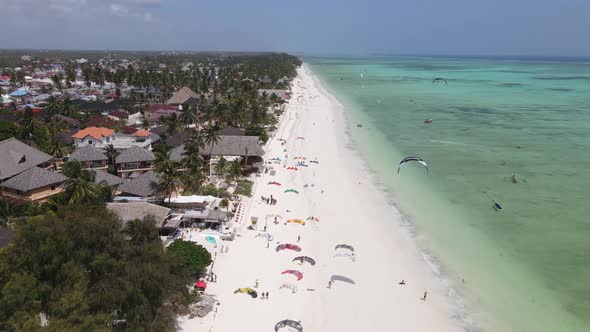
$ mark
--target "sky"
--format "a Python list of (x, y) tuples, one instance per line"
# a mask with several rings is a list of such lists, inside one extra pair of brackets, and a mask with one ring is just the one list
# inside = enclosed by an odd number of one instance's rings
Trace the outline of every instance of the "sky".
[(383, 54), (524, 55), (590, 56), (590, 0), (326, 0), (36, 0), (0, 0), (0, 48), (69, 49), (236, 51), (273, 51), (302, 52), (306, 54)]

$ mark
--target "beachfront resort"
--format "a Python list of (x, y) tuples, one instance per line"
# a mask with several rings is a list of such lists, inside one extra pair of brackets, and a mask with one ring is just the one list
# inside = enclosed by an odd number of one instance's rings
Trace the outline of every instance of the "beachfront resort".
[[(395, 229), (400, 223), (375, 221), (400, 218), (366, 177), (361, 161), (342, 144), (348, 140), (340, 105), (297, 58), (281, 54), (243, 55), (163, 55), (130, 59), (108, 54), (92, 54), (93, 59), (30, 56), (8, 57), (14, 66), (3, 69), (0, 155), (2, 223), (2, 292), (15, 294), (0, 300), (0, 316), (4, 329), (11, 330), (32, 326), (70, 330), (82, 326), (108, 326), (110, 330), (137, 330), (233, 331), (248, 324), (250, 330), (344, 331), (357, 330), (372, 321), (375, 330), (383, 330), (393, 316), (410, 330), (425, 331), (436, 323), (438, 330), (455, 330), (459, 325), (449, 317), (450, 308), (442, 295), (444, 287), (416, 255), (420, 254), (410, 238)], [(394, 253), (392, 262), (376, 262), (382, 252)], [(368, 303), (381, 303), (370, 310), (360, 310)]]

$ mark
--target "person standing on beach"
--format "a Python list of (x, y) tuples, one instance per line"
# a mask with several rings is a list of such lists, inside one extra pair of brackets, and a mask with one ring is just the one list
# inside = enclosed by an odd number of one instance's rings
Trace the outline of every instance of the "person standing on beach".
[(332, 285), (332, 280), (330, 280), (328, 284), (328, 289), (331, 289)]
[(427, 292), (425, 292), (423, 298), (420, 298), (424, 301), (426, 301), (427, 296)]
[(297, 242), (300, 242), (300, 237), (301, 239), (300, 235), (298, 235)]

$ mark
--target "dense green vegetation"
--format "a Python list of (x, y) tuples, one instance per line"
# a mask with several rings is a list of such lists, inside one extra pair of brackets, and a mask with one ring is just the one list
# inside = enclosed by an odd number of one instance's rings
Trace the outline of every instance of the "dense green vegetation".
[[(195, 275), (194, 266), (189, 266), (176, 254), (167, 253), (162, 247), (153, 219), (130, 222), (122, 232), (117, 218), (102, 207), (86, 207), (74, 206), (61, 208), (56, 212), (32, 218), (18, 227), (16, 241), (0, 254), (0, 331), (36, 330), (40, 322), (39, 314), (43, 313), (48, 319), (47, 329), (51, 331), (82, 330), (96, 331), (105, 329), (114, 321), (127, 322), (131, 331), (174, 331), (174, 314), (196, 299), (190, 294), (187, 286)], [(193, 251), (190, 256), (203, 268), (210, 262), (210, 255), (205, 251)]]
[(167, 249), (169, 253), (176, 256), (182, 261), (182, 265), (187, 269), (196, 273), (204, 271), (212, 262), (211, 254), (203, 247), (191, 241), (175, 240)]

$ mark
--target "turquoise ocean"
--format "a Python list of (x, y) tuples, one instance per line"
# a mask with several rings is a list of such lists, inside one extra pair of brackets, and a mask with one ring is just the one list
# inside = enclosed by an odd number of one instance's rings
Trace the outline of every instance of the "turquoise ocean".
[[(304, 61), (325, 86), (343, 104), (353, 142), (386, 193), (414, 227), (421, 247), (436, 258), (439, 267), (453, 284), (476, 327), (485, 331), (590, 331), (590, 59), (556, 58), (410, 57), (373, 56), (369, 57), (302, 57)], [(397, 163), (407, 155), (421, 156), (429, 165), (429, 175), (418, 163), (408, 163), (397, 173)], [(494, 201), (502, 206), (500, 212), (493, 208)], [(440, 80), (433, 84), (433, 78), (446, 78), (447, 84)], [(517, 183), (511, 181), (514, 173)]]

